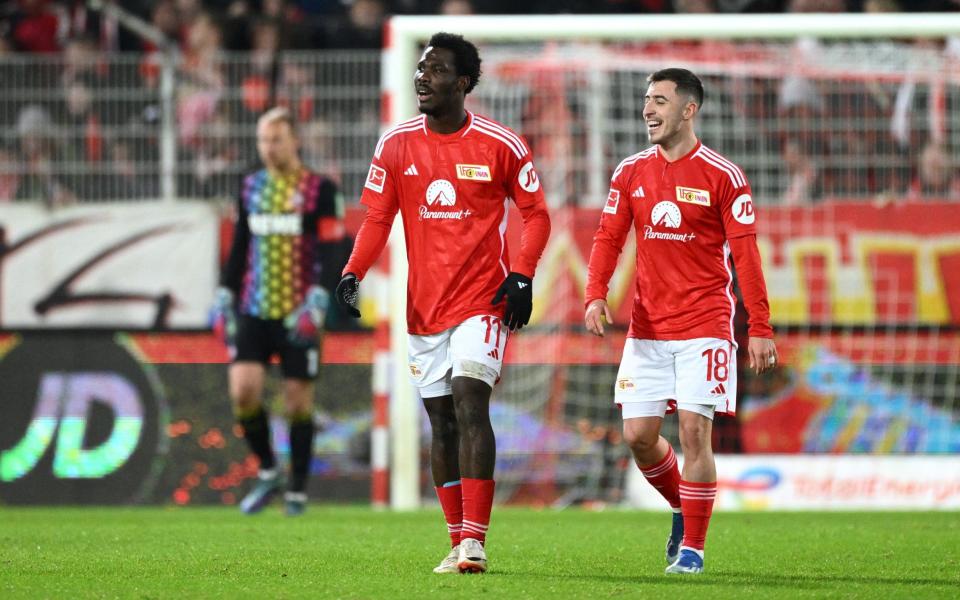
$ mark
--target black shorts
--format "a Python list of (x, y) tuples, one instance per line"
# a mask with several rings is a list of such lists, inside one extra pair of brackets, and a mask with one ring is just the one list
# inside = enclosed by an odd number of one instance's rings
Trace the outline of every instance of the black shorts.
[(272, 356), (276, 354), (280, 359), (281, 372), (285, 378), (311, 380), (317, 378), (319, 362), (319, 351), (316, 345), (306, 347), (293, 344), (288, 339), (288, 331), (281, 320), (267, 320), (245, 315), (239, 315), (237, 328), (236, 351), (232, 361), (252, 361), (268, 365)]

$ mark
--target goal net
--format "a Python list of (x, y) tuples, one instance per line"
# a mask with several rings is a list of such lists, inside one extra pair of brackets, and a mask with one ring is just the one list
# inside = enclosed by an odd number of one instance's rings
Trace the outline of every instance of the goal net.
[[(612, 392), (633, 298), (634, 239), (629, 240), (611, 284), (610, 302), (617, 323), (603, 340), (586, 334), (582, 322), (586, 262), (612, 171), (621, 159), (648, 146), (642, 114), (647, 74), (670, 65), (690, 68), (703, 79), (707, 95), (696, 130), (703, 142), (740, 165), (751, 182), (758, 211), (759, 240), (782, 365), (764, 377), (752, 376), (741, 355), (738, 417), (715, 420), (715, 451), (734, 453), (947, 453), (960, 451), (960, 347), (955, 330), (960, 318), (960, 179), (957, 159), (960, 146), (960, 42), (960, 20), (952, 16), (710, 16), (661, 17), (395, 18), (391, 23), (383, 74), (389, 109), (386, 122), (414, 115), (410, 76), (423, 42), (434, 30), (461, 33), (480, 47), (483, 64), (481, 83), (468, 98), (468, 108), (509, 125), (528, 139), (551, 209), (553, 232), (534, 281), (535, 307), (531, 326), (512, 338), (501, 383), (495, 388), (491, 411), (497, 441), (498, 500), (556, 505), (620, 502), (626, 475), (634, 466), (620, 435), (621, 421)], [(430, 436), (403, 369), (393, 369), (392, 446), (426, 448)], [(409, 506), (432, 495), (424, 451), (393, 456), (394, 506)], [(405, 365), (403, 252), (397, 244), (391, 254), (394, 359)], [(679, 451), (675, 419), (666, 419), (663, 432)], [(737, 327), (743, 352), (747, 341), (741, 306)], [(511, 236), (519, 232), (519, 214), (513, 214)]]

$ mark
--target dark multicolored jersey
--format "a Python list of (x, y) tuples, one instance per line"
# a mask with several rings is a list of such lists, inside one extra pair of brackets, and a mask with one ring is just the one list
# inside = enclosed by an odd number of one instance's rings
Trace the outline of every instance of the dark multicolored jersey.
[(339, 279), (340, 245), (344, 237), (342, 196), (335, 184), (328, 178), (302, 168), (296, 172), (283, 175), (263, 169), (244, 177), (238, 201), (236, 226), (232, 246), (220, 283), (233, 291), (238, 299), (240, 313), (264, 319), (283, 319), (300, 305), (309, 286), (320, 284), (332, 293)]

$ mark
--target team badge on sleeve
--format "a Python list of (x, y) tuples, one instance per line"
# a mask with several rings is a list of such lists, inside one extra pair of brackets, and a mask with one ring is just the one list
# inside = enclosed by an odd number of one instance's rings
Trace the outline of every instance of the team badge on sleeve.
[(620, 197), (620, 193), (618, 190), (610, 189), (608, 195), (605, 205), (603, 209), (603, 213), (613, 214), (617, 214)]
[(518, 180), (521, 188), (530, 193), (534, 193), (539, 189), (540, 185), (539, 179), (532, 162), (527, 162), (521, 169), (518, 175)]
[(364, 187), (370, 189), (379, 193), (383, 192), (386, 175), (386, 170), (375, 165), (371, 164)]
[(753, 224), (755, 220), (755, 214), (753, 208), (751, 195), (747, 194), (741, 194), (732, 204), (731, 209), (735, 220), (740, 223), (746, 225)]

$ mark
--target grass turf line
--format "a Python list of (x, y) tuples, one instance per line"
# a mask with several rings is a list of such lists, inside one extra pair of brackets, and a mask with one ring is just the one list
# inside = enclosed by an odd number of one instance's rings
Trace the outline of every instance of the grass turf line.
[(708, 537), (706, 573), (698, 577), (664, 576), (663, 548), (669, 525), (669, 514), (625, 511), (591, 512), (496, 508), (489, 543), (490, 572), (482, 576), (436, 575), (430, 571), (447, 552), (447, 536), (439, 509), (404, 513), (379, 513), (365, 508), (312, 505), (302, 518), (284, 518), (275, 505), (254, 518), (226, 508), (0, 508), (0, 596), (5, 598), (437, 598), (478, 596), (484, 598), (614, 598), (683, 596), (708, 598), (825, 597), (866, 598), (960, 598), (960, 513), (720, 513), (714, 516)]

